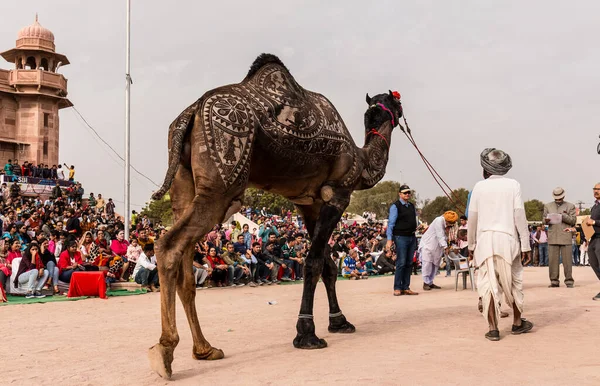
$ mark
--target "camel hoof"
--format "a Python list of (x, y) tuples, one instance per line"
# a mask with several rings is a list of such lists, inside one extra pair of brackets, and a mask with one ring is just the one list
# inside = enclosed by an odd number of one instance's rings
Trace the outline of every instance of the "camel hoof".
[(173, 360), (173, 349), (169, 349), (159, 343), (150, 348), (148, 354), (149, 359), (151, 368), (161, 377), (167, 379), (171, 380), (172, 373), (171, 364)]
[(318, 338), (316, 335), (312, 334), (313, 335), (297, 335), (293, 342), (294, 347), (300, 349), (321, 349), (327, 347), (327, 342), (323, 339)]
[(340, 325), (334, 324), (330, 322), (328, 329), (329, 333), (354, 333), (356, 330), (355, 326), (346, 320), (344, 323)]
[(218, 348), (211, 347), (211, 349), (206, 353), (201, 354), (193, 352), (193, 358), (197, 360), (216, 360), (223, 359), (225, 355), (224, 356), (224, 352), (220, 349), (216, 349)]

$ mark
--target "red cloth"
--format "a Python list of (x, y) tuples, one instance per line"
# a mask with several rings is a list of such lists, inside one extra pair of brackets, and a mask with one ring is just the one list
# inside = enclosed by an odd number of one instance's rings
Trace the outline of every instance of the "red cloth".
[(67, 297), (98, 296), (103, 299), (107, 299), (106, 292), (106, 284), (104, 274), (101, 270), (96, 272), (74, 272), (72, 275), (69, 289)]

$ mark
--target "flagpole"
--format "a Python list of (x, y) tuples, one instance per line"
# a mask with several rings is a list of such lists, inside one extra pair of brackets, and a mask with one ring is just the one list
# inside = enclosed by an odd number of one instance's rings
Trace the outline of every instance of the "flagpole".
[(131, 217), (130, 210), (130, 196), (131, 192), (130, 177), (130, 88), (131, 84), (130, 69), (130, 20), (131, 2), (130, 0), (126, 0), (127, 11), (126, 14), (126, 78), (125, 101), (126, 108), (125, 111), (125, 187), (125, 195), (124, 202), (125, 206), (124, 213), (124, 219), (125, 227), (124, 231), (125, 235), (125, 240), (129, 240), (130, 221)]

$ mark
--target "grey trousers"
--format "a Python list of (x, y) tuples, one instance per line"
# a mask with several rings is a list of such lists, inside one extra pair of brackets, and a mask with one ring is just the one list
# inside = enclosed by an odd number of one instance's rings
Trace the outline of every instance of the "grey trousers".
[(205, 281), (208, 275), (208, 270), (204, 269), (193, 267), (194, 274), (196, 286), (202, 285)]
[(549, 266), (549, 276), (551, 284), (558, 285), (560, 282), (560, 258), (562, 255), (562, 261), (564, 273), (564, 281), (565, 285), (572, 285), (574, 282), (572, 275), (572, 244), (564, 245), (548, 244)]

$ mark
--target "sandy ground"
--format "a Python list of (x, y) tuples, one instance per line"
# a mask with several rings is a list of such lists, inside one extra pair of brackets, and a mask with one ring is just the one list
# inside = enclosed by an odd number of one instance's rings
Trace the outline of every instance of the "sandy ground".
[[(337, 284), (343, 312), (357, 328), (356, 334), (340, 335), (327, 333), (328, 310), (324, 287), (320, 284), (317, 290), (315, 316), (317, 334), (328, 341), (329, 348), (313, 351), (296, 350), (292, 346), (301, 293), (301, 285), (271, 287), (198, 290), (196, 300), (204, 333), (214, 346), (224, 349), (227, 358), (216, 362), (194, 361), (191, 356), (191, 336), (181, 305), (177, 305), (177, 320), (181, 340), (175, 354), (173, 382), (164, 381), (150, 370), (146, 350), (158, 340), (160, 331), (159, 294), (43, 304), (9, 306), (0, 308), (2, 384), (103, 385), (124, 384), (133, 385), (166, 384), (190, 385), (205, 384), (355, 384), (359, 383), (401, 385), (526, 385), (600, 385), (600, 303), (591, 299), (600, 289), (600, 284), (589, 267), (574, 267), (575, 289), (548, 289), (547, 268), (526, 268), (525, 273), (526, 317), (535, 323), (533, 332), (519, 336), (510, 335), (511, 318), (501, 320), (501, 342), (489, 342), (483, 338), (487, 325), (476, 309), (477, 294), (469, 290), (454, 291), (454, 278), (438, 276), (436, 283), (444, 289), (423, 293), (421, 277), (413, 276), (412, 288), (421, 292), (419, 296), (392, 297), (392, 277), (374, 278), (364, 281), (342, 281)], [(277, 300), (277, 305), (268, 305), (270, 300)]]

